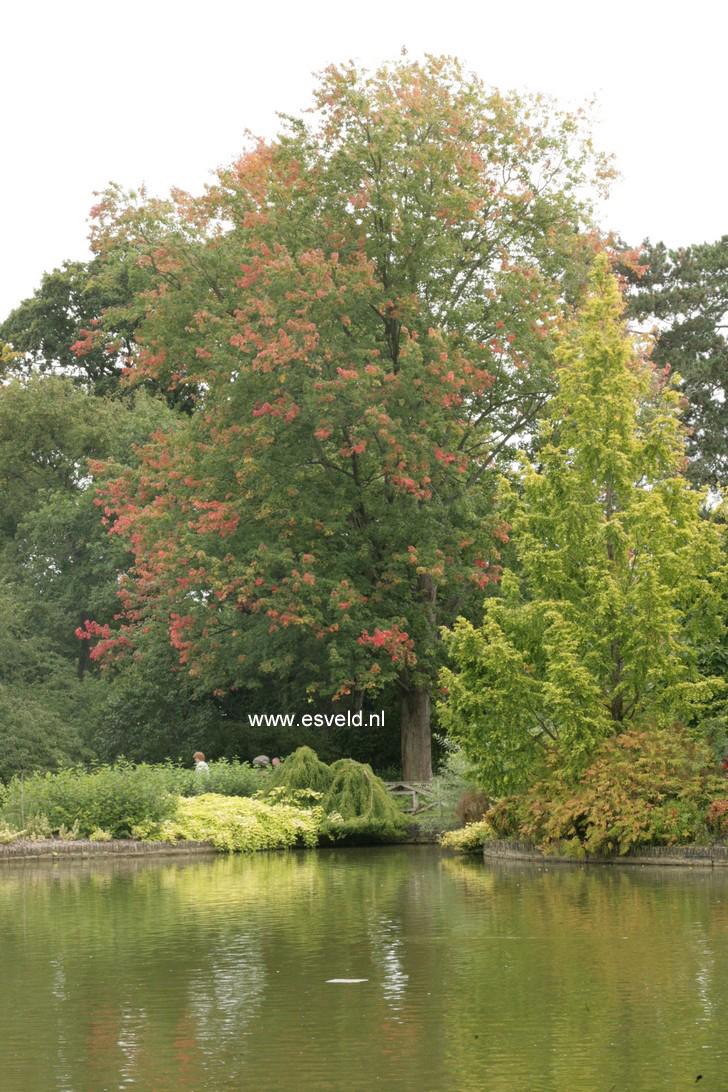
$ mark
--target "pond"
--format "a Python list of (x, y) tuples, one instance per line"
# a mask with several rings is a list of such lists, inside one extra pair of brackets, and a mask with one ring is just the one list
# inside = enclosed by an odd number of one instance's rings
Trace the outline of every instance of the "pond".
[(451, 1090), (671, 1090), (728, 1088), (728, 871), (493, 863), (448, 857), (432, 846), (309, 851), (239, 857), (17, 863), (0, 868), (0, 1089), (4, 1092), (129, 1089), (213, 1092), (224, 1089), (303, 1090), (392, 1089)]

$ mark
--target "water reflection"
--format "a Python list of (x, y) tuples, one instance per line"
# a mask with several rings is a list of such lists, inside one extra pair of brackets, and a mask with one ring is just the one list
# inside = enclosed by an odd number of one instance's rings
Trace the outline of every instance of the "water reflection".
[(382, 994), (392, 1010), (396, 1011), (401, 1008), (409, 975), (403, 971), (403, 955), (402, 924), (398, 919), (385, 916), (372, 921), (368, 933), (374, 961), (379, 968), (382, 985)]
[[(702, 1089), (726, 1089), (728, 1005), (728, 876), (722, 872), (492, 864), (447, 857), (427, 846), (276, 854), (239, 858), (18, 863), (0, 870), (0, 1016), (4, 1042), (0, 1057), (0, 1090), (173, 1089), (178, 1092), (250, 1087), (261, 1089), (515, 1089), (671, 1089), (692, 1086), (700, 1075)], [(331, 985), (333, 978), (367, 981)]]

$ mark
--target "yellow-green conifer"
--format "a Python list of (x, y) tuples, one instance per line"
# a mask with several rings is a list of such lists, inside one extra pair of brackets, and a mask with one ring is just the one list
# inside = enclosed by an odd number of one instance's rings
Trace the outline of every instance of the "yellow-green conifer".
[(518, 569), (504, 576), (501, 597), (488, 600), (482, 627), (461, 619), (444, 636), (454, 666), (442, 675), (448, 698), (440, 707), (445, 726), (480, 763), (485, 780), (494, 791), (526, 784), (543, 754), (557, 749), (565, 768), (580, 769), (601, 740), (627, 726), (685, 721), (694, 724), (721, 688), (721, 680), (700, 674), (700, 654), (720, 637), (725, 609), (725, 572), (719, 527), (706, 510), (706, 494), (693, 490), (685, 480), (684, 432), (679, 413), (680, 396), (676, 383), (639, 354), (622, 321), (623, 300), (604, 255), (594, 265), (588, 298), (557, 349), (559, 389), (540, 431), (537, 462), (522, 458), (513, 484), (503, 481), (502, 501), (518, 561)]

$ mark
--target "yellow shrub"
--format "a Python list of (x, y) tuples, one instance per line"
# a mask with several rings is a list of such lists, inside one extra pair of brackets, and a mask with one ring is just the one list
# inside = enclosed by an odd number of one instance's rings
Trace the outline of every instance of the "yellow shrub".
[(218, 794), (204, 794), (196, 797), (180, 798), (174, 815), (160, 824), (154, 831), (139, 832), (146, 840), (210, 842), (220, 850), (249, 852), (259, 850), (283, 848), (300, 844), (311, 847), (317, 844), (322, 814), (320, 807), (305, 809), (287, 804), (270, 804), (256, 799), (223, 796)]
[(465, 853), (470, 852), (474, 853), (482, 850), (486, 840), (494, 838), (496, 834), (485, 819), (468, 824), (460, 829), (444, 833), (441, 837), (441, 844), (446, 848)]

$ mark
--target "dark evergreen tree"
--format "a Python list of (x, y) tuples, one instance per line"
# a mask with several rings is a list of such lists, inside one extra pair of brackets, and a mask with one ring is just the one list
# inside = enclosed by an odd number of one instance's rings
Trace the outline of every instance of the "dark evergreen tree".
[(629, 302), (629, 315), (643, 323), (654, 323), (659, 329), (653, 359), (660, 366), (668, 365), (684, 379), (683, 390), (688, 402), (685, 413), (685, 422), (691, 431), (688, 441), (689, 474), (696, 482), (725, 482), (728, 470), (728, 407), (726, 403), (728, 379), (728, 234), (716, 241), (670, 251), (663, 243), (644, 242), (640, 262), (648, 267), (640, 278), (634, 271), (627, 274), (634, 287)]

